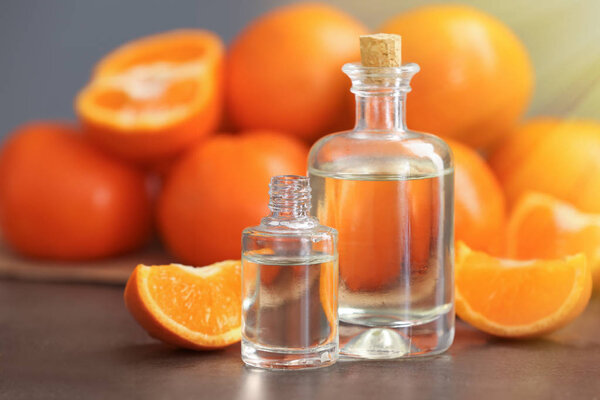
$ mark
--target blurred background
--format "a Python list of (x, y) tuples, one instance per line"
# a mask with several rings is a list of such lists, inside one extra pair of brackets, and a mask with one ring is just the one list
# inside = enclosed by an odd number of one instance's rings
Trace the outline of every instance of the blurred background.
[[(273, 7), (294, 1), (259, 0), (251, 1), (221, 0), (217, 1), (185, 0), (170, 2), (159, 0), (116, 0), (90, 1), (68, 0), (53, 1), (37, 0), (2, 0), (0, 7), (0, 48), (3, 54), (0, 58), (0, 136), (4, 136), (19, 124), (31, 119), (70, 118), (74, 116), (72, 106), (73, 96), (88, 80), (90, 70), (102, 56), (128, 40), (150, 34), (181, 27), (202, 27), (218, 33), (227, 43), (250, 21)], [(600, 102), (600, 0), (547, 0), (543, 2), (512, 0), (469, 0), (461, 2), (475, 6), (496, 16), (516, 32), (530, 52), (536, 72), (535, 95), (527, 115), (539, 114), (598, 118)], [(361, 19), (369, 28), (374, 29), (391, 15), (421, 4), (445, 2), (416, 0), (393, 1), (387, 0), (330, 0), (324, 2), (332, 4)]]

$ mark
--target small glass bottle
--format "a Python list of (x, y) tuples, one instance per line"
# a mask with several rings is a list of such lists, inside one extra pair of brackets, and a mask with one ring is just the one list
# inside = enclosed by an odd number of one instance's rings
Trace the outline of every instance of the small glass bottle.
[(337, 234), (334, 229), (320, 225), (317, 219), (310, 216), (311, 189), (307, 177), (288, 175), (273, 177), (270, 184), (270, 215), (262, 219), (260, 226), (245, 228), (242, 237), (242, 358), (245, 363), (257, 367), (287, 369), (312, 368), (327, 366), (336, 362), (338, 357), (338, 316), (337, 312), (338, 276)]
[[(341, 355), (362, 358), (396, 358), (436, 354), (444, 351), (452, 344), (454, 334), (453, 279), (453, 200), (454, 172), (451, 150), (439, 137), (407, 130), (405, 119), (406, 94), (410, 91), (410, 79), (420, 70), (417, 64), (402, 65), (399, 61), (399, 36), (379, 34), (361, 37), (361, 55), (363, 63), (345, 64), (342, 69), (352, 80), (352, 91), (356, 97), (356, 124), (354, 130), (328, 135), (320, 140), (312, 147), (309, 157), (309, 175), (313, 192), (313, 211), (322, 223), (337, 229), (340, 273), (339, 306)], [(386, 63), (394, 57), (398, 60), (395, 67)], [(375, 66), (365, 66), (365, 58), (375, 62)]]

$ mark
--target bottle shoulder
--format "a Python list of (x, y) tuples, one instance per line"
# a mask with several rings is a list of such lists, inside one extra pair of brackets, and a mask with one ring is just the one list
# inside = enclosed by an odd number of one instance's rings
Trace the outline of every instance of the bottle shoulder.
[(337, 231), (333, 228), (322, 225), (317, 222), (314, 226), (309, 228), (277, 226), (259, 225), (245, 228), (242, 233), (242, 237), (264, 237), (275, 238), (280, 236), (288, 239), (292, 237), (305, 238), (311, 238), (315, 240), (319, 240), (319, 238), (337, 238)]
[(441, 174), (453, 172), (453, 160), (452, 153), (448, 145), (440, 138), (434, 135), (415, 131), (389, 132), (367, 131), (346, 131), (329, 135), (322, 138), (313, 145), (309, 154), (308, 164), (309, 174), (318, 175), (327, 175), (340, 173), (355, 174), (378, 174), (410, 177), (418, 175)]
[(322, 256), (333, 257), (337, 255), (337, 230), (320, 224), (310, 229), (281, 229), (261, 225), (244, 229), (242, 236), (242, 257), (259, 257), (267, 264), (280, 264), (284, 259), (288, 261), (294, 259), (301, 264), (306, 264), (311, 257), (318, 257)]

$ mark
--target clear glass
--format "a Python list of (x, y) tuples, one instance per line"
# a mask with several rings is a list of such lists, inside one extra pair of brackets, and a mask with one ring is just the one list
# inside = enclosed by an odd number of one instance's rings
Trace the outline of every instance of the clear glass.
[(320, 225), (318, 220), (309, 214), (311, 197), (311, 191), (308, 178), (300, 176), (280, 176), (270, 179), (270, 215), (262, 219), (261, 225), (244, 229), (242, 237), (242, 358), (245, 363), (256, 367), (284, 369), (315, 368), (331, 365), (337, 361), (339, 352), (338, 319), (338, 271), (337, 234), (334, 229)]
[(313, 211), (322, 223), (337, 229), (340, 273), (339, 306), (341, 355), (360, 358), (398, 358), (436, 354), (447, 350), (454, 338), (453, 275), (453, 198), (454, 172), (451, 150), (441, 139), (433, 135), (410, 131), (406, 128), (405, 115), (406, 94), (410, 91), (410, 79), (420, 68), (415, 64), (384, 68), (347, 64), (342, 69), (352, 79), (352, 90), (356, 97), (356, 124), (354, 130), (327, 135), (312, 146), (309, 158), (309, 175), (313, 192)]

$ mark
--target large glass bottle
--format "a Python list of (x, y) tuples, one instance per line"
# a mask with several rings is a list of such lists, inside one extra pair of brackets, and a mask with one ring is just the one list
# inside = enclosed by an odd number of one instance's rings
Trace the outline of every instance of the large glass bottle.
[(406, 94), (410, 91), (410, 79), (420, 70), (417, 64), (408, 64), (397, 67), (368, 67), (354, 63), (344, 65), (343, 70), (352, 80), (352, 91), (356, 97), (356, 124), (353, 130), (329, 135), (321, 139), (312, 147), (309, 157), (309, 175), (313, 193), (313, 212), (323, 224), (335, 228), (340, 236), (338, 245), (340, 277), (339, 299), (340, 353), (345, 356), (364, 358), (389, 358), (408, 357), (441, 353), (451, 345), (454, 335), (453, 280), (453, 197), (454, 175), (452, 156), (448, 146), (438, 137), (408, 130), (405, 121)]
[(337, 234), (334, 229), (320, 225), (316, 218), (310, 216), (311, 189), (307, 177), (289, 175), (273, 177), (270, 184), (270, 215), (263, 218), (260, 225), (245, 229), (242, 236), (242, 358), (245, 363), (256, 367), (284, 369), (311, 368), (327, 366), (335, 363), (338, 357), (338, 322), (337, 315), (338, 275)]

